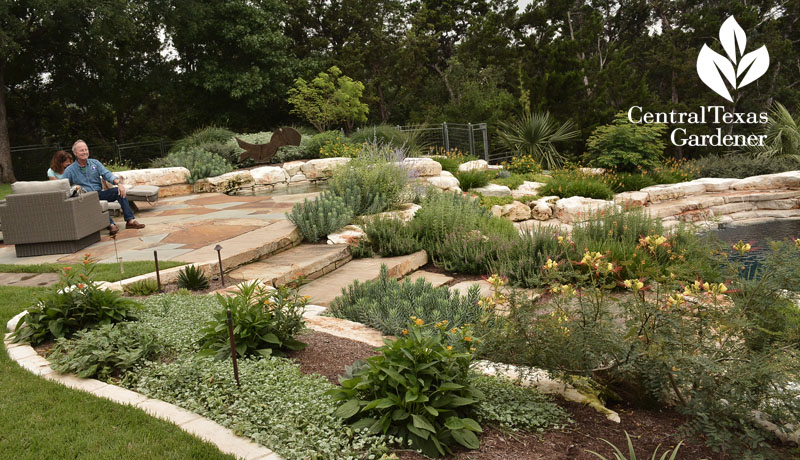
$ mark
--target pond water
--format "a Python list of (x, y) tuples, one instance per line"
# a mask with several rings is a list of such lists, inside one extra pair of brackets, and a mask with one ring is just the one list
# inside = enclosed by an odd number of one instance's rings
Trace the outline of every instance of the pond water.
[(278, 187), (273, 190), (258, 190), (246, 189), (230, 192), (229, 195), (242, 196), (279, 196), (303, 194), (317, 192), (321, 192), (327, 189), (328, 187), (325, 181), (319, 181), (317, 182), (303, 182), (296, 185), (290, 185), (283, 187)]
[(777, 241), (790, 240), (794, 238), (800, 238), (800, 220), (782, 220), (770, 222), (730, 227), (714, 231), (714, 235), (724, 242), (729, 247), (741, 240), (746, 243), (750, 243), (753, 248), (750, 252), (741, 257), (736, 253), (735, 258), (741, 261), (745, 268), (744, 272), (748, 278), (752, 278), (759, 266), (770, 250), (769, 241)]

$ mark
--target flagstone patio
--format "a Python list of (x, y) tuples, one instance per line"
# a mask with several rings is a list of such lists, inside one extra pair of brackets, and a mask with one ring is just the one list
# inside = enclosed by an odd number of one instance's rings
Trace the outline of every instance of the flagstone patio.
[(77, 253), (16, 258), (13, 245), (0, 244), (0, 264), (72, 263), (83, 259), (84, 254), (88, 253), (100, 263), (114, 263), (120, 258), (124, 261), (153, 260), (153, 252), (157, 250), (159, 261), (169, 260), (196, 263), (216, 262), (217, 254), (214, 248), (218, 243), (222, 248), (221, 253), (226, 266), (230, 266), (226, 261), (239, 265), (256, 259), (264, 254), (264, 249), (295, 230), (284, 214), (295, 204), (320, 192), (297, 194), (278, 194), (270, 196), (230, 196), (220, 193), (206, 193), (164, 198), (154, 205), (142, 205), (136, 215), (138, 221), (147, 225), (143, 230), (125, 229), (121, 217), (115, 218), (121, 229), (113, 241), (105, 230), (100, 241)]

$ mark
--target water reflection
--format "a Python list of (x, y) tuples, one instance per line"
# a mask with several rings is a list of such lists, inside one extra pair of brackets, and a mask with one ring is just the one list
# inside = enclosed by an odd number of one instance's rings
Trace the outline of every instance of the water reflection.
[(748, 279), (752, 278), (758, 268), (770, 250), (769, 241), (782, 241), (800, 237), (800, 220), (781, 220), (756, 224), (731, 227), (716, 231), (714, 235), (724, 242), (729, 248), (740, 240), (753, 246), (751, 251), (741, 256), (732, 249), (728, 252), (733, 252), (730, 260), (738, 262), (745, 267), (744, 273)]

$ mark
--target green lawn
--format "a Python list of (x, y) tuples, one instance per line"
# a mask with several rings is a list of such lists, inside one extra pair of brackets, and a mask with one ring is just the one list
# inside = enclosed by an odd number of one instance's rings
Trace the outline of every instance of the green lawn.
[(11, 184), (8, 184), (0, 183), (0, 199), (4, 199), (7, 195), (11, 193)]
[[(29, 373), (10, 360), (4, 349), (0, 356), (0, 459), (231, 459), (235, 458), (221, 453), (212, 444), (204, 442), (184, 432), (174, 425), (151, 417), (140, 410), (125, 406), (50, 382)], [(32, 302), (44, 289), (0, 286), (0, 323), (5, 331), (6, 322)]]
[[(97, 281), (107, 281), (112, 282), (156, 271), (154, 261), (130, 261), (128, 262), (123, 262), (123, 269), (121, 274), (119, 264), (113, 263), (108, 263), (96, 264), (93, 278)], [(59, 272), (62, 268), (70, 266), (77, 266), (81, 263), (75, 263), (73, 264), (46, 264), (28, 265), (0, 264), (0, 273), (42, 273)], [(159, 261), (159, 269), (162, 270), (177, 266), (185, 265), (185, 262), (169, 261)]]

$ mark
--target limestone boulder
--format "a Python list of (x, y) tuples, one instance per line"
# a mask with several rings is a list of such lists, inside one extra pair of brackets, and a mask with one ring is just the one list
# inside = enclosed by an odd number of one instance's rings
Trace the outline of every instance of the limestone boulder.
[(526, 205), (518, 201), (515, 201), (507, 205), (496, 205), (492, 207), (491, 211), (494, 215), (508, 219), (514, 222), (527, 220), (531, 218), (531, 209)]
[(364, 216), (365, 219), (369, 219), (373, 217), (380, 218), (389, 218), (398, 219), (402, 221), (407, 222), (413, 219), (418, 210), (422, 208), (420, 205), (413, 203), (400, 204), (399, 210), (385, 212), (377, 214), (373, 216)]
[(187, 168), (181, 167), (170, 167), (168, 168), (154, 168), (123, 171), (114, 173), (125, 185), (130, 186), (143, 185), (166, 186), (182, 184), (188, 184), (187, 177), (190, 177), (190, 172)]
[(322, 179), (331, 177), (334, 169), (349, 162), (350, 158), (342, 158), (336, 157), (334, 158), (312, 159), (300, 166), (300, 170), (307, 179)]
[(257, 185), (268, 185), (287, 182), (289, 180), (289, 176), (283, 168), (275, 166), (265, 166), (252, 169), (250, 171)]
[(406, 158), (399, 164), (403, 167), (409, 170), (410, 174), (416, 177), (427, 177), (440, 176), (442, 172), (441, 164), (430, 158)]
[(300, 160), (294, 161), (283, 163), (282, 167), (286, 172), (289, 177), (293, 176), (301, 172), (301, 167), (307, 162)]
[(556, 217), (563, 223), (572, 223), (581, 222), (590, 219), (599, 214), (613, 209), (614, 203), (611, 201), (580, 197), (572, 197), (557, 200), (554, 207)]
[(366, 234), (360, 226), (356, 225), (348, 225), (338, 231), (328, 235), (327, 240), (327, 244), (342, 244), (357, 245), (360, 240), (366, 236)]
[(559, 197), (555, 196), (549, 196), (537, 200), (531, 208), (532, 212), (532, 218), (538, 220), (548, 220), (552, 218), (554, 214), (554, 208), (555, 202), (559, 200)]
[(472, 192), (479, 193), (485, 196), (495, 196), (499, 197), (511, 195), (511, 191), (509, 187), (495, 184), (488, 184), (487, 186), (471, 189)]
[(788, 172), (750, 177), (743, 179), (732, 185), (733, 190), (749, 190), (753, 189), (770, 190), (793, 188), (800, 188), (800, 171), (788, 171)]
[(466, 162), (459, 165), (459, 171), (484, 171), (488, 170), (489, 164), (484, 160), (476, 160), (472, 161)]
[(515, 190), (518, 192), (522, 192), (526, 195), (537, 195), (540, 188), (546, 184), (539, 182), (525, 181)]
[(289, 183), (293, 183), (304, 182), (308, 181), (308, 178), (303, 174), (301, 172), (290, 177)]
[(615, 203), (625, 206), (631, 207), (632, 206), (641, 207), (645, 206), (648, 202), (649, 198), (649, 194), (647, 192), (637, 191), (630, 191), (617, 194), (614, 198)]
[(243, 171), (236, 171), (213, 177), (198, 180), (194, 185), (194, 190), (199, 193), (206, 192), (218, 192), (223, 193), (254, 185), (255, 181), (249, 170)]
[(603, 168), (592, 168), (582, 167), (584, 168), (580, 168), (580, 171), (585, 174), (590, 175), (600, 175), (605, 173), (605, 169)]
[(427, 178), (427, 182), (431, 185), (438, 188), (442, 190), (451, 191), (460, 190), (460, 184), (457, 178), (451, 175), (450, 176), (440, 175), (442, 176), (431, 177)]
[(705, 183), (687, 182), (672, 184), (664, 185), (657, 185), (643, 188), (640, 192), (646, 192), (648, 195), (648, 200), (651, 202), (656, 202), (675, 199), (693, 195), (701, 194), (706, 191), (706, 187)]
[(701, 178), (690, 182), (691, 183), (704, 184), (706, 192), (717, 192), (730, 190), (732, 186), (740, 181), (740, 179), (726, 178)]

